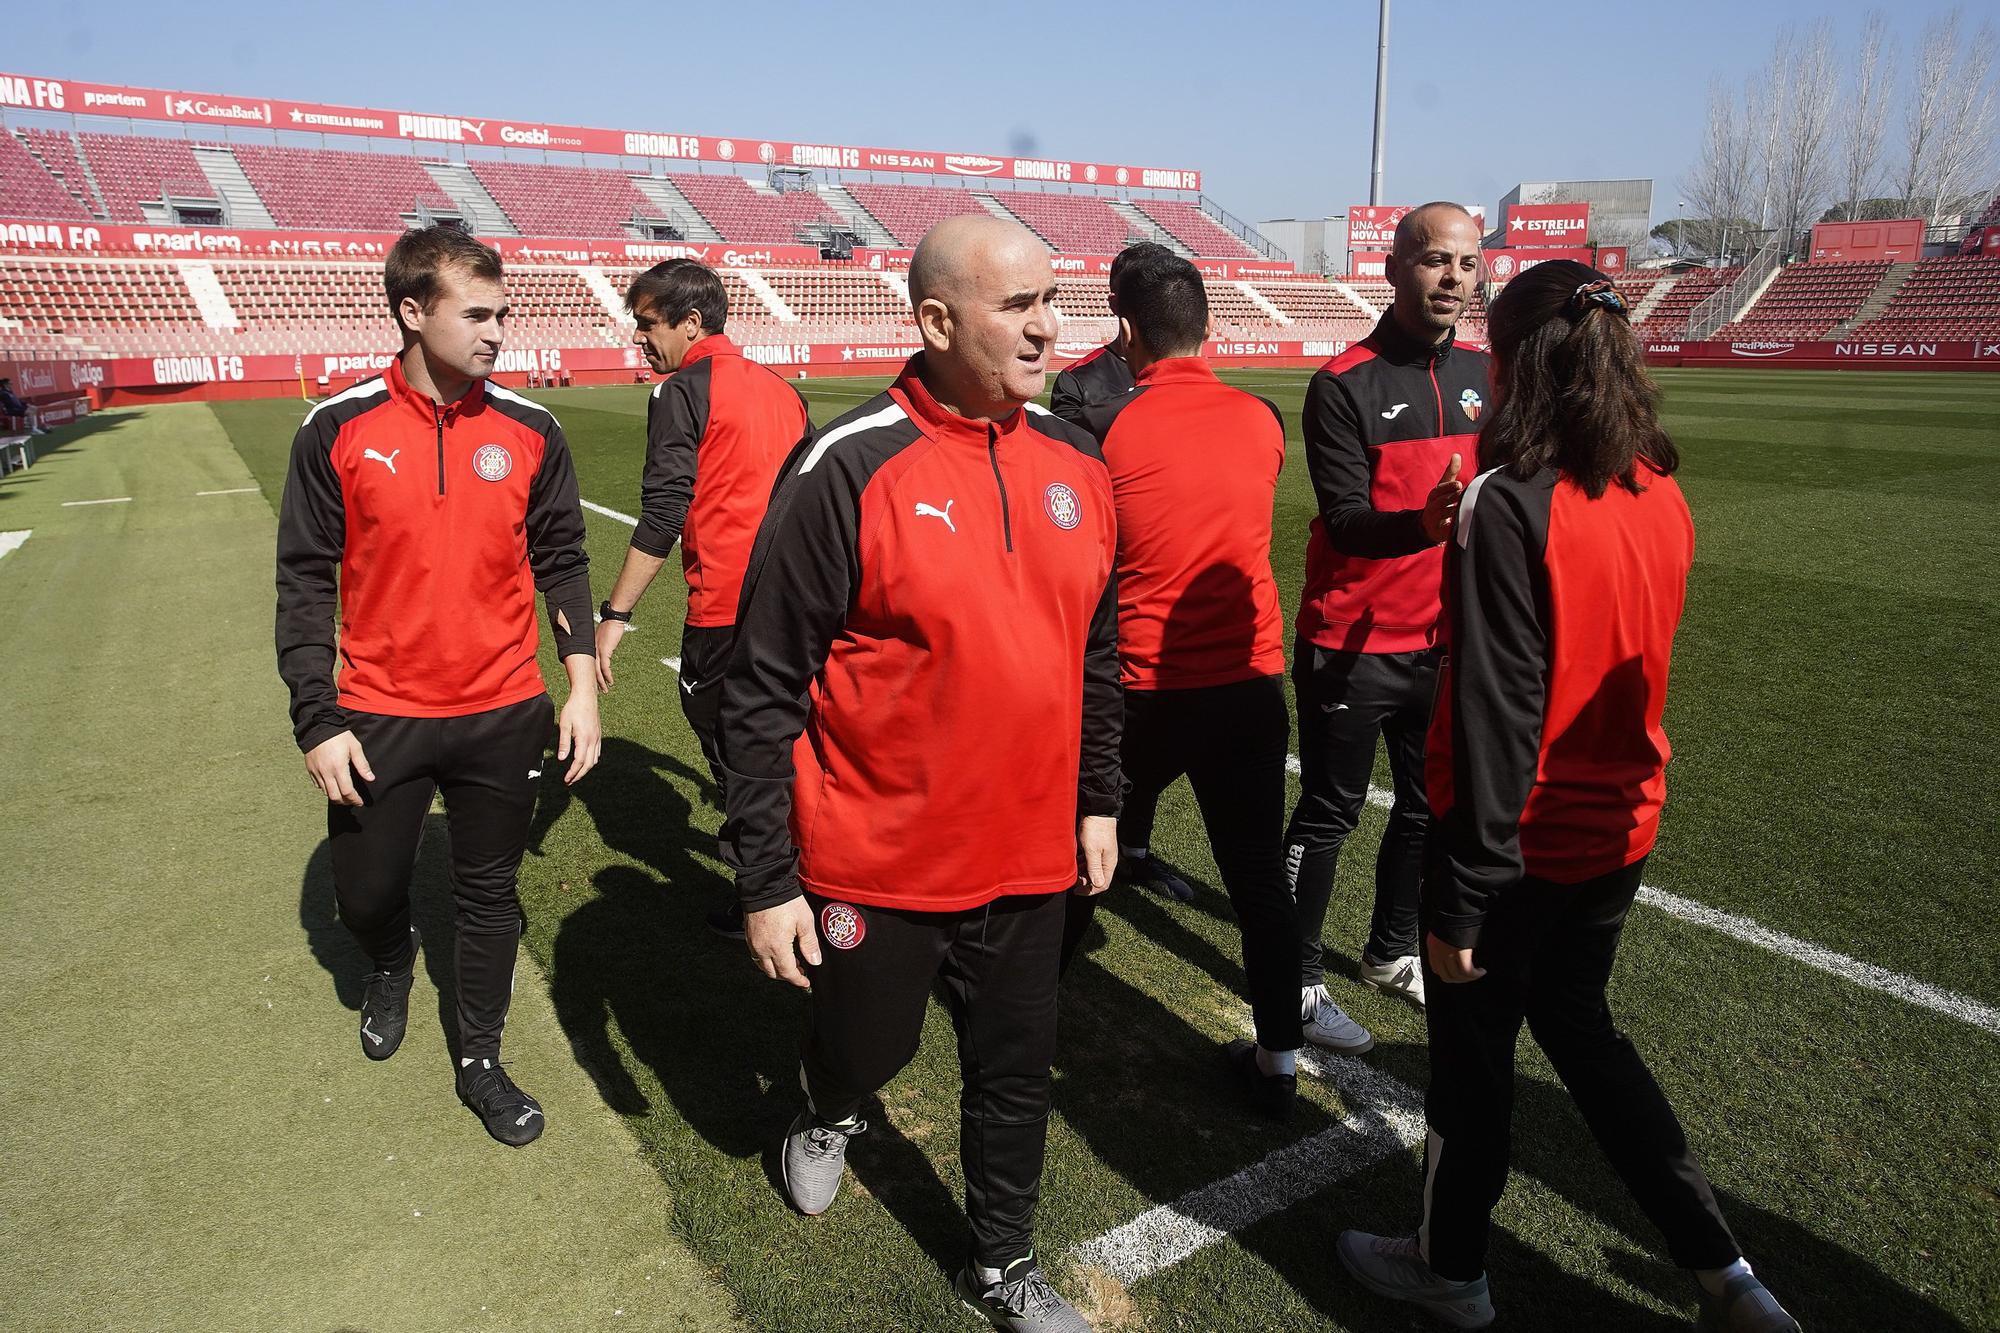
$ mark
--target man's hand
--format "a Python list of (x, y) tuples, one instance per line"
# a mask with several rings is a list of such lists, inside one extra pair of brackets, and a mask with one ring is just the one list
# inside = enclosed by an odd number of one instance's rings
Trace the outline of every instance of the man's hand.
[(799, 966), (799, 957), (809, 966), (820, 966), (821, 956), (814, 914), (808, 901), (802, 895), (777, 906), (744, 914), (746, 940), (755, 965), (767, 976), (809, 990), (811, 983)]
[(322, 742), (305, 755), (305, 763), (310, 777), (331, 803), (360, 807), (364, 803), (354, 784), (350, 770), (362, 780), (372, 782), (375, 778), (360, 743), (351, 730), (346, 730)]
[(1421, 514), (1422, 528), (1427, 539), (1435, 544), (1445, 542), (1451, 535), (1464, 485), (1457, 480), (1461, 464), (1461, 455), (1453, 454), (1445, 471), (1430, 493)]
[(559, 741), (556, 759), (570, 761), (564, 776), (565, 785), (574, 785), (597, 764), (602, 752), (602, 735), (596, 693), (595, 660), (578, 653), (564, 657), (563, 661), (570, 683), (569, 695), (559, 715)]
[(1457, 948), (1440, 939), (1436, 935), (1426, 933), (1425, 947), (1432, 969), (1442, 982), (1460, 984), (1478, 980), (1486, 975), (1485, 969), (1477, 967), (1473, 960), (1473, 950), (1469, 948)]
[(630, 626), (627, 622), (607, 619), (600, 621), (595, 630), (595, 672), (597, 689), (601, 692), (608, 692), (616, 682), (612, 669), (612, 656)]
[(1102, 893), (1110, 887), (1118, 859), (1117, 836), (1117, 822), (1115, 818), (1102, 816), (1083, 816), (1078, 824), (1078, 846), (1083, 882), (1080, 891), (1088, 896)]

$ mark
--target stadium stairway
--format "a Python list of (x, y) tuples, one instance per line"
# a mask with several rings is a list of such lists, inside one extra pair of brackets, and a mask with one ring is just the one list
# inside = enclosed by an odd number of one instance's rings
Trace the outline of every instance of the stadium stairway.
[(661, 215), (674, 220), (684, 228), (686, 240), (692, 242), (722, 242), (722, 235), (671, 181), (659, 176), (634, 175), (630, 178), (634, 187), (659, 208)]
[(1372, 318), (1379, 318), (1386, 307), (1379, 306), (1365, 298), (1362, 294), (1347, 284), (1329, 277), (1326, 284), (1348, 300), (1361, 312)]
[(631, 319), (624, 308), (623, 294), (610, 280), (601, 267), (594, 265), (582, 266), (578, 271), (583, 282), (611, 318), (615, 326), (621, 327)]
[(1891, 264), (1874, 290), (1863, 302), (1853, 315), (1837, 325), (1825, 335), (1828, 340), (1838, 340), (1846, 337), (1854, 330), (1880, 315), (1893, 300), (1917, 267), (1914, 261)]
[(214, 330), (231, 330), (241, 327), (241, 322), (221, 284), (212, 263), (200, 260), (176, 261), (175, 266), (187, 287), (206, 326)]
[(1114, 198), (1105, 200), (1113, 211), (1125, 219), (1137, 233), (1144, 235), (1148, 240), (1165, 246), (1178, 256), (1193, 258), (1194, 252), (1174, 236), (1128, 201)]
[(499, 204), (480, 182), (467, 165), (453, 162), (422, 162), (421, 167), (459, 208), (462, 216), (480, 236), (513, 236), (521, 234)]
[(879, 248), (899, 248), (899, 244), (888, 229), (842, 186), (835, 184), (823, 184), (817, 188), (823, 200), (832, 210), (849, 223), (856, 235), (864, 246)]
[(1630, 322), (1635, 327), (1642, 324), (1650, 318), (1655, 308), (1670, 289), (1674, 286), (1678, 279), (1673, 276), (1664, 276), (1654, 283), (1630, 314)]
[(196, 146), (191, 150), (204, 175), (214, 187), (224, 206), (224, 220), (228, 225), (240, 228), (275, 229), (276, 223), (230, 149), (217, 146)]
[(35, 134), (16, 127), (12, 132), (19, 138), (29, 153), (64, 189), (85, 211), (96, 217), (107, 217), (107, 211), (84, 157), (75, 147), (75, 140), (65, 132), (57, 132), (71, 146), (67, 160), (48, 150)]
[(783, 323), (798, 323), (801, 319), (789, 306), (781, 295), (762, 274), (752, 269), (742, 269), (736, 271), (744, 282), (766, 305), (772, 317)]
[(1283, 327), (1290, 327), (1295, 322), (1248, 282), (1238, 280), (1230, 284), (1239, 291), (1257, 308), (1270, 316), (1273, 324)]
[(994, 195), (981, 192), (973, 194), (975, 199), (991, 216), (1026, 227), (1050, 245), (1051, 250), (1060, 249), (1022, 218), (1012, 212)]

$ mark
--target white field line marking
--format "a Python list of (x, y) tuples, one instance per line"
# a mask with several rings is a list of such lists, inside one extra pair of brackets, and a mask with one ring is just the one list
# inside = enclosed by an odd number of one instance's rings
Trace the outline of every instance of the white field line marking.
[[(1730, 914), (1655, 888), (1641, 886), (1637, 899), (1669, 914), (1838, 977), (1865, 988), (1872, 989), (2000, 1036), (2000, 1009), (1762, 926), (1747, 918)], [(1386, 811), (1393, 806), (1393, 793), (1371, 784), (1367, 796), (1368, 803)], [(584, 500), (585, 507), (635, 526), (632, 518)], [(1287, 755), (1287, 771), (1297, 776), (1303, 770), (1298, 755)], [(678, 660), (661, 659), (678, 673)]]
[(121, 497), (63, 502), (61, 507), (77, 507), (108, 504), (126, 503), (132, 501), (132, 497)]
[(14, 531), (0, 532), (0, 558), (21, 547), (31, 535), (32, 530), (16, 530)]
[(678, 675), (681, 669), (681, 659), (678, 657), (664, 657), (660, 659), (662, 664), (668, 667)]
[(198, 497), (221, 496), (258, 492), (259, 486), (246, 487), (216, 490), (199, 491), (194, 494)]
[(1300, 1072), (1316, 1075), (1337, 1087), (1347, 1111), (1333, 1127), (1280, 1149), (1228, 1177), (1197, 1189), (1076, 1248), (1070, 1255), (1072, 1263), (1097, 1265), (1125, 1284), (1138, 1281), (1182, 1261), (1204, 1247), (1313, 1196), (1338, 1181), (1414, 1145), (1426, 1135), (1420, 1092), (1356, 1058), (1324, 1054), (1307, 1047), (1299, 1053)]
[(620, 522), (628, 526), (636, 527), (637, 519), (624, 513), (595, 503), (586, 499), (580, 501), (583, 508)]

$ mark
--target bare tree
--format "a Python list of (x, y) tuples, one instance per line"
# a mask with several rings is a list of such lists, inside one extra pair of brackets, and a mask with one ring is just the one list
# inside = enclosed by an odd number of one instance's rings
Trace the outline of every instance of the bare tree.
[(1735, 227), (1740, 242), (1742, 220), (1750, 213), (1757, 187), (1752, 109), (1755, 93), (1747, 89), (1742, 99), (1718, 80), (1709, 89), (1705, 127), (1695, 168), (1683, 182), (1684, 201), (1693, 210), (1695, 217), (1684, 224), (1677, 219), (1671, 238), (1677, 251), (1692, 243), (1698, 253), (1715, 257), (1725, 252), (1730, 239), (1728, 232)]
[(1958, 49), (1943, 87), (1930, 179), (1928, 221), (1935, 226), (1960, 206), (1964, 195), (1991, 182), (1995, 96), (1989, 77), (1994, 66), (1996, 39), (1992, 26), (1983, 24), (1970, 43)]
[(1887, 118), (1887, 100), (1893, 84), (1894, 44), (1889, 35), (1887, 17), (1881, 10), (1871, 10), (1865, 17), (1857, 53), (1841, 164), (1844, 178), (1844, 216), (1849, 220), (1859, 220), (1864, 200), (1870, 195), (1882, 154)]
[(1780, 235), (1788, 246), (1807, 221), (1820, 213), (1831, 175), (1831, 148), (1835, 86), (1833, 43), (1830, 22), (1820, 19), (1799, 33), (1788, 26), (1780, 32), (1774, 47), (1772, 66), (1779, 78), (1771, 92), (1778, 109), (1773, 121), (1778, 137), (1771, 194), (1774, 220), (1782, 227)]
[(1928, 217), (1935, 203), (1927, 196), (1927, 188), (1934, 175), (1946, 90), (1956, 58), (1960, 13), (1955, 9), (1925, 26), (1922, 44), (1917, 50), (1904, 116), (1905, 148), (1900, 194), (1909, 209), (1922, 209)]

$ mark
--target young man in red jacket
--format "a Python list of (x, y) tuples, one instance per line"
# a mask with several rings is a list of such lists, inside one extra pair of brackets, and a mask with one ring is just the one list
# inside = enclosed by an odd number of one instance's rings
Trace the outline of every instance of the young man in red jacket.
[(1302, 997), (1308, 1041), (1352, 1054), (1372, 1047), (1372, 1037), (1341, 1010), (1326, 991), (1321, 935), (1342, 844), (1355, 826), (1369, 789), (1378, 737), (1387, 744), (1394, 799), (1376, 862), (1375, 903), (1360, 970), (1363, 982), (1423, 1003), (1423, 980), (1417, 956), (1419, 876), (1429, 817), (1423, 789), (1424, 739), (1436, 682), (1441, 555), (1461, 486), (1458, 477), (1492, 397), (1488, 357), (1452, 336), (1480, 276), (1480, 232), (1467, 211), (1454, 203), (1430, 203), (1412, 211), (1399, 223), (1387, 270), (1395, 300), (1368, 338), (1329, 362), (1310, 382), (1303, 413), (1305, 451), (1319, 510), (1310, 527), (1293, 669), (1299, 718), (1302, 791), (1285, 838), (1302, 931)]
[(277, 548), (277, 652), (308, 774), (328, 801), (329, 844), (340, 915), (374, 965), (364, 984), (360, 1043), (371, 1060), (393, 1056), (405, 1034), (418, 940), (410, 924), (409, 879), (433, 794), (444, 794), (455, 907), (459, 1095), (498, 1141), (521, 1147), (542, 1133), (543, 1110), (500, 1066), (500, 1039), (511, 994), (521, 918), (516, 886), (551, 725), (551, 703), (540, 671), (534, 597), (541, 592), (569, 681), (557, 750), (572, 784), (596, 764), (601, 744), (590, 634), (588, 567), (574, 469), (561, 428), (545, 409), (489, 382), (502, 342), (506, 305), (499, 255), (455, 228), (409, 231), (387, 257), (384, 282), (405, 348), (385, 373), (321, 402), (297, 431), (282, 505)]
[(790, 464), (760, 531), (723, 689), (721, 739), (728, 776), (724, 855), (736, 871), (752, 956), (763, 972), (811, 990), (811, 1027), (801, 1069), (807, 1100), (781, 1150), (788, 1197), (809, 1216), (832, 1205), (862, 1103), (915, 1055), (931, 990), (940, 982), (960, 1040), (961, 1142), (973, 1250), (955, 1285), (963, 1301), (1004, 1329), (1058, 1333), (1087, 1328), (1036, 1265), (1033, 1228), (1051, 1094), (1060, 949), (1069, 892), (1104, 890), (1115, 866), (1119, 713), (1112, 495), (1094, 440), (1029, 403), (1041, 391), (1057, 331), (1049, 251), (1029, 231), (987, 216), (943, 221), (918, 246), (909, 279), (924, 347), (888, 390), (831, 423)]
[[(600, 607), (595, 642), (599, 686), (613, 687), (612, 656), (632, 622), (634, 609), (678, 541), (688, 590), (679, 669), (680, 703), (721, 793), (726, 785), (716, 734), (722, 675), (733, 645), (741, 586), (757, 530), (786, 457), (810, 427), (805, 404), (795, 388), (769, 369), (746, 359), (725, 333), (727, 294), (718, 274), (691, 259), (676, 259), (650, 268), (632, 280), (625, 301), (635, 320), (635, 339), (660, 380), (649, 401), (640, 515), (615, 586)], [(716, 932), (739, 940), (743, 933), (740, 905), (733, 900), (708, 918)]]
[[(1156, 798), (1176, 778), (1187, 774), (1239, 924), (1257, 1041), (1231, 1041), (1225, 1052), (1257, 1109), (1282, 1118), (1295, 1101), (1295, 1055), (1303, 1040), (1297, 985), (1298, 925), (1282, 857), (1289, 715), (1285, 699), (1281, 610), (1270, 563), (1273, 496), (1286, 451), (1282, 421), (1272, 403), (1221, 383), (1200, 355), (1210, 315), (1202, 276), (1187, 260), (1163, 252), (1129, 266), (1116, 287), (1123, 345), (1137, 379), (1134, 390), (1085, 411), (1083, 424), (1101, 442), (1117, 513), (1119, 643), (1124, 715), (1120, 762), (1130, 787), (1118, 829), (1122, 857), (1148, 844)], [(1092, 898), (1076, 902), (1066, 952), (1079, 941)]]

